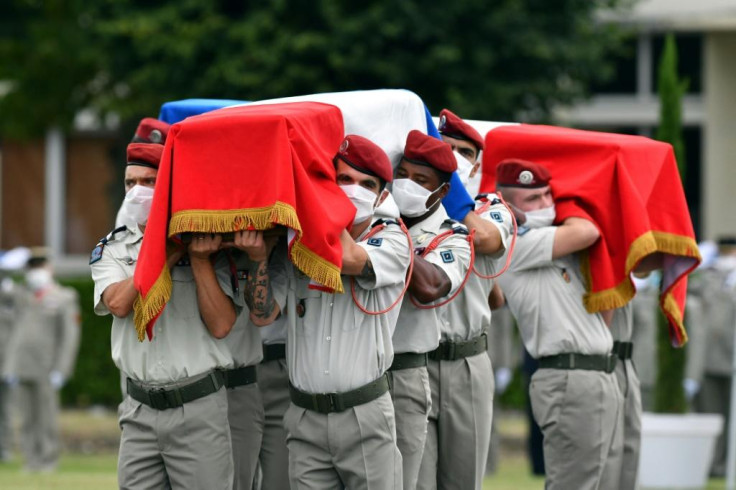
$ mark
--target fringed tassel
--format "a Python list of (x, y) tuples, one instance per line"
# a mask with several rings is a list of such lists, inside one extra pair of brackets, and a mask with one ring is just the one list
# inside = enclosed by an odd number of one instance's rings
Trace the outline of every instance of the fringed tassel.
[(210, 233), (226, 233), (244, 230), (251, 228), (258, 230), (270, 229), (275, 225), (282, 225), (301, 232), (301, 227), (296, 212), (290, 205), (277, 201), (274, 205), (265, 207), (229, 210), (189, 210), (176, 212), (171, 218), (169, 226), (169, 236), (181, 233), (191, 232)]
[(661, 308), (670, 321), (669, 321), (671, 330), (674, 324), (675, 332), (670, 331), (670, 336), (673, 347), (683, 347), (688, 341), (688, 336), (684, 325), (682, 316), (678, 305), (672, 294), (668, 292), (661, 301)]
[(134, 322), (139, 341), (142, 342), (145, 337), (147, 325), (159, 315), (171, 297), (172, 287), (172, 282), (168, 266), (165, 264), (161, 273), (144, 298), (139, 294), (134, 303)]
[(304, 246), (301, 242), (297, 241), (291, 248), (291, 259), (294, 265), (305, 274), (315, 281), (335, 291), (340, 293), (344, 292), (343, 288), (342, 279), (340, 275), (340, 268), (327, 261)]

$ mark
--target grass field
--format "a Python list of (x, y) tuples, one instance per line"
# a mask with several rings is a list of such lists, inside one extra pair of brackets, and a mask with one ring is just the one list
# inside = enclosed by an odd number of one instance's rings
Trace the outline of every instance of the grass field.
[[(7, 464), (0, 464), (0, 490), (111, 490), (117, 488), (117, 478), (116, 474), (117, 456), (114, 448), (118, 433), (115, 415), (110, 413), (64, 412), (61, 422), (62, 438), (67, 449), (63, 454), (57, 472), (50, 474), (29, 474), (23, 472), (19, 454), (14, 461)], [(497, 473), (487, 478), (484, 483), (484, 490), (542, 490), (544, 486), (543, 478), (530, 476), (528, 463), (519, 444), (525, 430), (523, 420), (517, 416), (504, 417), (500, 430), (503, 448), (509, 446), (508, 450), (502, 452)], [(705, 490), (721, 490), (726, 489), (723, 480), (712, 480)]]

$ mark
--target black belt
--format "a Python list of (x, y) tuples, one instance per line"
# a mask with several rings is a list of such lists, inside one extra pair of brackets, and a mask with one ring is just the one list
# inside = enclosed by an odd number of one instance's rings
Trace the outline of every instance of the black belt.
[(456, 342), (450, 341), (440, 342), (437, 349), (428, 353), (429, 359), (437, 361), (441, 360), (450, 361), (470, 357), (487, 352), (487, 336), (483, 334), (475, 338), (467, 341), (460, 341)]
[(153, 388), (142, 384), (130, 378), (127, 378), (127, 392), (132, 398), (157, 410), (162, 410), (180, 407), (184, 404), (195, 400), (216, 392), (224, 385), (225, 377), (222, 371), (214, 370), (204, 377), (198, 380), (182, 386), (167, 389), (163, 388)]
[(620, 360), (624, 361), (632, 358), (633, 352), (633, 342), (624, 342), (614, 341), (613, 346), (613, 353), (618, 356)]
[(392, 365), (390, 366), (389, 371), (394, 371), (425, 366), (427, 366), (427, 361), (428, 357), (427, 353), (403, 353), (401, 354), (395, 354)]
[(275, 360), (286, 359), (286, 351), (284, 343), (277, 343), (275, 344), (263, 344), (263, 358), (262, 363), (263, 363)]
[(617, 359), (614, 354), (600, 355), (587, 355), (572, 353), (567, 353), (551, 356), (539, 358), (539, 368), (560, 369), (577, 369), (599, 371), (610, 373), (614, 371)]
[(247, 366), (223, 371), (225, 377), (225, 381), (224, 383), (227, 388), (234, 388), (240, 386), (251, 384), (257, 382), (256, 367), (251, 365), (252, 366)]
[(325, 414), (336, 412), (341, 412), (350, 408), (370, 402), (378, 398), (388, 391), (390, 386), (388, 376), (384, 374), (376, 380), (353, 390), (343, 393), (312, 394), (299, 390), (290, 384), (289, 387), (291, 401), (296, 405), (303, 408)]

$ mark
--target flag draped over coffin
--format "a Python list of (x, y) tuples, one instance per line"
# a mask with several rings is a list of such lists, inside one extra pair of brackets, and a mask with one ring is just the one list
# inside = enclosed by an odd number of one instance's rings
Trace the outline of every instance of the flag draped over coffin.
[(495, 190), (495, 166), (506, 158), (519, 158), (544, 165), (551, 173), (551, 184), (557, 212), (557, 223), (571, 216), (584, 217), (594, 222), (601, 231), (601, 238), (588, 250), (581, 263), (588, 288), (583, 300), (589, 313), (624, 306), (636, 293), (629, 275), (644, 257), (655, 252), (665, 253), (660, 305), (668, 319), (672, 344), (679, 347), (688, 340), (683, 322), (687, 274), (698, 265), (700, 258), (682, 185), (671, 145), (642, 137), (524, 124), (493, 129), (486, 134), (481, 191)]
[(153, 325), (170, 297), (172, 285), (166, 258), (167, 238), (186, 232), (226, 233), (247, 229), (267, 229), (277, 225), (289, 227), (291, 261), (313, 280), (332, 290), (341, 291), (341, 251), (339, 235), (353, 220), (355, 208), (336, 184), (332, 159), (344, 135), (342, 114), (338, 108), (327, 104), (303, 102), (263, 106), (235, 106), (188, 118), (174, 125), (169, 133), (159, 169), (152, 207), (135, 273), (134, 284), (140, 295), (135, 305), (135, 323), (141, 341), (145, 331), (152, 339)]

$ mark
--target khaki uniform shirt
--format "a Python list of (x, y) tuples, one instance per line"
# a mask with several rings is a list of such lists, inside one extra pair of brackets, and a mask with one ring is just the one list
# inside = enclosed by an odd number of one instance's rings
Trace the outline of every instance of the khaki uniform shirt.
[(633, 331), (633, 306), (631, 301), (624, 306), (616, 309), (612, 318), (609, 328), (613, 339), (617, 341), (626, 342), (631, 342)]
[(49, 373), (58, 370), (66, 380), (73, 374), (79, 344), (80, 330), (80, 316), (78, 295), (75, 289), (60, 286), (55, 283), (37, 294), (27, 290), (20, 293), (22, 309), (8, 347), (4, 371), (23, 380), (33, 380), (48, 379)]
[(521, 231), (517, 238), (510, 268), (498, 279), (510, 308), (517, 321), (523, 342), (532, 357), (537, 358), (563, 353), (596, 354), (606, 354), (612, 351), (612, 336), (601, 315), (588, 313), (583, 304), (584, 284), (577, 255), (573, 254), (557, 259), (552, 258), (556, 226)]
[[(395, 353), (425, 353), (435, 349), (439, 346), (441, 328), (443, 324), (443, 310), (447, 305), (438, 308), (426, 309), (417, 308), (412, 302), (408, 291), (403, 300), (393, 339)], [(462, 283), (469, 266), (470, 258), (470, 248), (467, 240), (468, 236), (463, 234), (455, 234), (441, 241), (439, 246), (426, 256), (425, 260), (440, 267), (447, 275), (451, 282), (451, 290), (447, 297), (441, 298), (432, 304), (440, 302), (455, 293)], [(429, 245), (436, 236), (451, 229), (452, 225), (444, 208), (440, 205), (435, 212), (422, 221), (413, 225), (409, 230), (415, 250), (422, 250)]]
[[(493, 286), (493, 280), (481, 278), (477, 274), (472, 273), (460, 294), (442, 310), (443, 318), (441, 333), (441, 341), (458, 341), (469, 340), (479, 336), (484, 332), (488, 332), (491, 324), (491, 312), (488, 302), (488, 297)], [(475, 260), (474, 269), (484, 276), (492, 275), (503, 267), (505, 258), (503, 250), (508, 246), (509, 240), (513, 233), (513, 226), (510, 214), (505, 206), (500, 202), (486, 209), (479, 217), (493, 224), (498, 228), (503, 244), (503, 249), (494, 255), (475, 254)], [(482, 207), (483, 203), (477, 200), (476, 208)], [(489, 195), (488, 199), (494, 199), (495, 195)]]
[[(155, 324), (153, 341), (138, 342), (132, 312), (124, 318), (113, 317), (111, 336), (112, 357), (117, 367), (127, 376), (146, 383), (168, 383), (197, 375), (216, 368), (231, 369), (234, 365), (233, 357), (224, 339), (216, 339), (211, 335), (202, 321), (199, 313), (195, 285), (191, 267), (177, 264), (172, 270), (172, 295)], [(106, 243), (100, 260), (90, 265), (95, 283), (94, 300), (95, 314), (102, 315), (110, 313), (102, 301), (102, 294), (108, 286), (133, 276), (143, 236), (138, 228), (117, 233)], [(232, 291), (229, 267), (225, 254), (220, 253), (217, 258), (215, 268), (218, 281), (223, 290), (234, 301), (238, 315), (243, 305), (242, 299)]]
[(4, 364), (5, 358), (12, 335), (20, 313), (19, 288), (10, 278), (3, 278), (0, 282), (0, 369)]
[[(399, 313), (398, 305), (387, 313), (376, 315), (366, 314), (355, 305), (351, 291), (351, 276), (342, 276), (345, 293), (332, 294), (309, 288), (310, 279), (289, 266), (289, 300), (292, 304), (287, 311), (288, 332), (287, 357), (290, 381), (298, 389), (312, 393), (346, 392), (376, 380), (391, 366), (394, 354), (391, 340)], [(388, 307), (397, 299), (404, 287), (410, 256), (407, 239), (397, 224), (391, 224), (366, 241), (358, 241), (358, 245), (367, 252), (375, 273), (375, 279), (355, 277), (356, 299), (369, 311), (379, 311)], [(275, 294), (278, 300), (283, 294)]]

